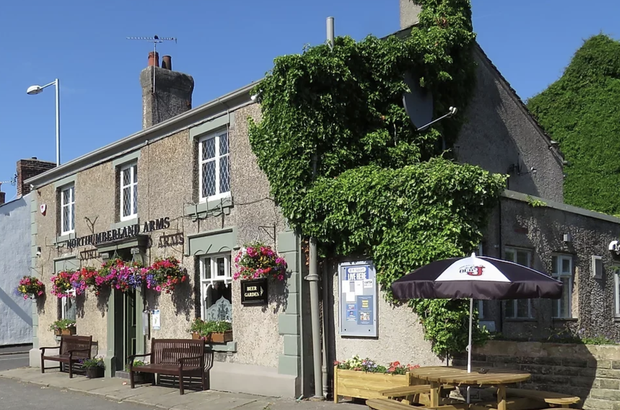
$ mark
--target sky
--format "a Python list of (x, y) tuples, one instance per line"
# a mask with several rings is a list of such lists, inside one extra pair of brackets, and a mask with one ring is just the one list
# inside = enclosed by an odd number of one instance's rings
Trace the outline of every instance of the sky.
[[(126, 37), (175, 37), (177, 41), (166, 41), (158, 45), (159, 56), (172, 55), (172, 69), (192, 75), (195, 82), (193, 106), (198, 106), (259, 79), (272, 67), (274, 57), (286, 54), (300, 53), (305, 45), (316, 45), (325, 42), (325, 19), (334, 16), (336, 36), (348, 35), (359, 41), (368, 35), (382, 37), (399, 30), (399, 0), (322, 0), (302, 1), (280, 0), (130, 0), (85, 1), (81, 0), (4, 1), (0, 9), (0, 164), (0, 182), (12, 180), (17, 160), (33, 157), (54, 162), (56, 154), (54, 85), (37, 95), (26, 95), (28, 86), (60, 80), (60, 134), (61, 164), (141, 130), (142, 125), (140, 72), (145, 66), (154, 43)], [(542, 91), (561, 76), (574, 53), (589, 36), (603, 33), (620, 40), (617, 18), (620, 13), (620, 0), (589, 0), (586, 8), (581, 0), (472, 0), (473, 23), (479, 44), (522, 99), (526, 100)], [(1, 185), (8, 201), (16, 198), (15, 187), (7, 183)]]

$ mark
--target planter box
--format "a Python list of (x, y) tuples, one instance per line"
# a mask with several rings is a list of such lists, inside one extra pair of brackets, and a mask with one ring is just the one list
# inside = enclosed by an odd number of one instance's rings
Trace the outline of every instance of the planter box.
[(333, 392), (334, 400), (337, 404), (339, 396), (341, 396), (364, 399), (380, 398), (384, 397), (378, 391), (412, 384), (412, 379), (408, 373), (404, 375), (396, 375), (372, 373), (362, 371), (346, 370), (339, 369), (335, 366), (334, 371), (334, 387)]
[[(213, 343), (218, 344), (225, 343), (229, 342), (233, 340), (233, 335), (232, 330), (228, 330), (224, 332), (216, 332), (208, 334), (204, 339), (206, 343)], [(192, 332), (192, 339), (196, 340), (197, 339), (202, 339), (198, 333)]]
[(66, 335), (64, 336), (75, 335), (76, 333), (76, 328), (74, 327), (70, 327), (66, 329), (59, 329), (54, 331), (54, 334), (57, 336)]
[(100, 378), (104, 376), (104, 368), (99, 366), (95, 366), (97, 367), (92, 367), (86, 368), (86, 377), (89, 378)]

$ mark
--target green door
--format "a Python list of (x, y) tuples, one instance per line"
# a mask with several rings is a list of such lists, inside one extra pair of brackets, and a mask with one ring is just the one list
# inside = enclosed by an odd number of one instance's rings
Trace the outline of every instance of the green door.
[(136, 328), (137, 330), (136, 321), (136, 294), (135, 290), (125, 292), (125, 327), (124, 331), (125, 337), (124, 344), (125, 358), (130, 356), (136, 354)]

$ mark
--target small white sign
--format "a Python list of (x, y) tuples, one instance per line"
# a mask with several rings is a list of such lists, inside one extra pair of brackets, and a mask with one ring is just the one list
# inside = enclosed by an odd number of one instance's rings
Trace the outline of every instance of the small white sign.
[(160, 330), (161, 326), (160, 317), (160, 310), (158, 309), (152, 311), (152, 326), (153, 330)]

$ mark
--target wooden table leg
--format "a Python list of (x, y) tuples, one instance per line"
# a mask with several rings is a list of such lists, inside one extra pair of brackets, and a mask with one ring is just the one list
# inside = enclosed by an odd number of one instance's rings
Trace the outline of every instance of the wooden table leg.
[(500, 410), (507, 410), (506, 395), (506, 389), (505, 385), (500, 385), (498, 386), (497, 395), (497, 399), (498, 405), (497, 409)]
[(435, 407), (439, 406), (439, 391), (441, 387), (441, 384), (437, 382), (431, 382), (430, 397), (430, 407)]

